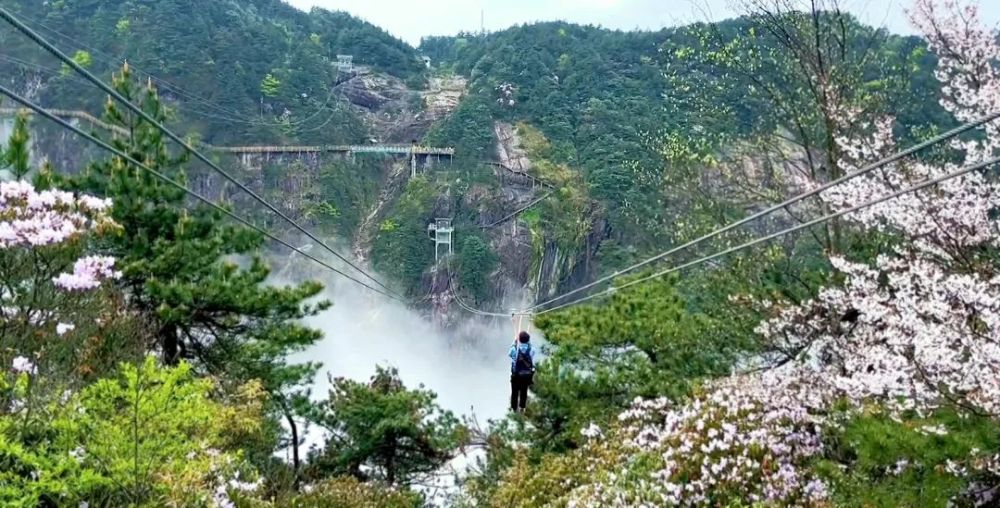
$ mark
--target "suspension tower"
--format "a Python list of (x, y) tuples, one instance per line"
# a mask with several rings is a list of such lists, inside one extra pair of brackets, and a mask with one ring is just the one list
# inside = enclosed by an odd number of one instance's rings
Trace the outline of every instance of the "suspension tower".
[(443, 245), (447, 247), (445, 254), (449, 255), (453, 254), (452, 242), (454, 229), (452, 225), (452, 218), (436, 218), (434, 222), (428, 225), (428, 234), (435, 243), (435, 263), (441, 258), (440, 250)]

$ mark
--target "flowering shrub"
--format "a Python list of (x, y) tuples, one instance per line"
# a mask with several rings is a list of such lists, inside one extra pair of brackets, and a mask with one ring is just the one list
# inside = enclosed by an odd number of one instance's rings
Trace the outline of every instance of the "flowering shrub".
[(73, 240), (86, 233), (98, 230), (109, 223), (106, 214), (111, 205), (110, 201), (84, 195), (77, 197), (70, 193), (56, 190), (37, 191), (30, 183), (22, 181), (0, 182), (0, 249), (9, 249), (17, 247), (34, 247), (57, 244)]
[[(38, 191), (28, 181), (0, 182), (0, 262), (5, 268), (0, 274), (0, 314), (4, 349), (0, 353), (0, 361), (10, 365), (11, 355), (28, 360), (44, 370), (48, 360), (76, 356), (65, 364), (83, 368), (89, 365), (82, 357), (94, 348), (83, 343), (92, 332), (108, 324), (117, 313), (106, 302), (106, 297), (95, 291), (107, 280), (120, 277), (112, 257), (83, 255), (88, 239), (114, 230), (117, 226), (108, 216), (110, 201), (87, 195), (79, 195), (57, 190)], [(19, 370), (22, 361), (14, 360), (14, 369)], [(46, 341), (46, 337), (60, 337), (60, 341)]]
[(572, 506), (634, 506), (642, 504), (660, 506), (727, 506), (741, 502), (774, 504), (784, 506), (814, 506), (823, 504), (828, 495), (826, 484), (804, 466), (822, 450), (818, 426), (805, 407), (781, 393), (788, 388), (775, 381), (755, 376), (734, 378), (723, 381), (687, 403), (674, 407), (666, 400), (637, 400), (631, 409), (620, 415), (623, 436), (628, 440), (628, 459), (596, 474), (598, 480), (575, 489), (570, 496)]
[(93, 289), (99, 286), (102, 280), (120, 278), (121, 272), (115, 271), (113, 267), (115, 262), (114, 258), (105, 256), (88, 256), (77, 260), (74, 264), (72, 273), (63, 273), (53, 279), (53, 283), (60, 288), (68, 290), (84, 290)]
[(13, 359), (11, 367), (12, 372), (16, 374), (21, 374), (23, 373), (32, 374), (36, 373), (36, 368), (33, 362), (27, 358), (22, 356), (18, 356)]

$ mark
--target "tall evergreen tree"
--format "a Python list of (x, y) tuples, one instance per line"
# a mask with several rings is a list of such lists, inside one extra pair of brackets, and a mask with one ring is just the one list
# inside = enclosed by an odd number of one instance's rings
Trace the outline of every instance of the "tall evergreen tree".
[[(299, 320), (326, 307), (329, 303), (306, 304), (321, 291), (321, 284), (310, 282), (289, 288), (264, 285), (270, 270), (260, 254), (264, 237), (248, 228), (224, 222), (222, 214), (204, 205), (190, 203), (186, 194), (117, 156), (108, 160), (94, 162), (80, 175), (41, 174), (39, 184), (83, 190), (113, 199), (112, 217), (122, 228), (122, 233), (108, 240), (102, 247), (118, 259), (123, 273), (121, 283), (131, 302), (154, 326), (163, 360), (172, 365), (185, 358), (206, 372), (224, 375), (231, 380), (259, 379), (272, 395), (286, 394), (314, 373), (316, 364), (288, 365), (285, 356), (318, 340), (322, 333), (300, 325)], [(129, 134), (112, 138), (111, 144), (152, 168), (181, 182), (185, 181), (186, 156), (172, 156), (160, 131), (153, 125), (125, 111), (109, 100), (105, 109), (106, 120)], [(160, 122), (167, 115), (154, 87), (135, 84), (127, 66), (112, 82), (117, 91)], [(242, 268), (231, 259), (241, 255), (249, 261)]]
[(310, 475), (322, 478), (331, 475), (349, 475), (362, 479), (376, 479), (395, 486), (411, 484), (441, 468), (452, 457), (465, 438), (465, 430), (452, 413), (439, 407), (434, 393), (423, 388), (407, 389), (403, 384), (396, 369), (379, 367), (368, 383), (342, 378), (332, 378), (329, 399), (315, 407), (310, 419), (329, 432), (325, 450), (311, 453)]
[(5, 168), (11, 171), (15, 179), (21, 179), (29, 172), (29, 137), (27, 115), (22, 113), (15, 117), (14, 126), (5, 151), (0, 146), (0, 168)]

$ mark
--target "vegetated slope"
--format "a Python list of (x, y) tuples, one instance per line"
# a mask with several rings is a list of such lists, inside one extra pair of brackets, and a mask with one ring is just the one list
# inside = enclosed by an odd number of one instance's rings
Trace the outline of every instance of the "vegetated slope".
[[(481, 253), (485, 243), (498, 255), (506, 230), (476, 232), (478, 226), (503, 216), (511, 205), (481, 164), (495, 157), (495, 122), (518, 127), (535, 162), (532, 171), (558, 188), (555, 194), (519, 219), (531, 237), (523, 240), (534, 259), (518, 259), (529, 271), (538, 286), (555, 291), (669, 244), (674, 219), (684, 213), (685, 203), (670, 196), (667, 177), (673, 170), (662, 155), (664, 136), (738, 138), (774, 128), (773, 112), (752, 101), (745, 92), (750, 83), (744, 77), (714, 74), (711, 67), (684, 57), (685, 49), (697, 47), (706, 27), (697, 25), (653, 32), (624, 32), (557, 22), (526, 25), (491, 34), (425, 38), (418, 51), (376, 27), (344, 13), (315, 10), (305, 14), (277, 0), (162, 0), (153, 4), (137, 1), (52, 1), (39, 6), (26, 0), (0, 0), (71, 54), (81, 47), (60, 33), (87, 44), (77, 56), (99, 75), (108, 76), (123, 59), (185, 90), (159, 82), (160, 92), (177, 111), (173, 123), (213, 144), (360, 143), (418, 137), (433, 119), (424, 143), (456, 147), (452, 173), (434, 177), (398, 199), (389, 195), (368, 222), (380, 229), (371, 241), (375, 264), (397, 269), (411, 291), (421, 293), (421, 275), (433, 260), (424, 228), (437, 215), (455, 217), (459, 243), (470, 237), (468, 252)], [(104, 97), (74, 77), (63, 74), (53, 60), (14, 32), (0, 32), (0, 74), (49, 106), (100, 111)], [(885, 65), (904, 69), (914, 77), (894, 96), (901, 123), (912, 128), (935, 123), (936, 109), (923, 107), (932, 78), (927, 57), (907, 58), (922, 45), (920, 39), (890, 36), (874, 49)], [(325, 186), (315, 191), (325, 199), (303, 197), (301, 209), (326, 211), (342, 235), (351, 236), (358, 224), (351, 217), (365, 212), (379, 189), (367, 189), (362, 212), (332, 198), (351, 192)], [(467, 93), (450, 116), (431, 113), (433, 98), (415, 91), (427, 75), (419, 54), (430, 57), (441, 82), (468, 82)], [(476, 295), (488, 299), (504, 276), (478, 267)], [(337, 72), (336, 55), (349, 54), (372, 72), (350, 78)], [(726, 115), (718, 115), (688, 97), (690, 90), (715, 90), (714, 103), (727, 105)], [(733, 19), (716, 26), (722, 39), (736, 37), (746, 21)], [(463, 258), (459, 244), (458, 271), (476, 264)], [(345, 165), (337, 174), (352, 175), (355, 170)], [(449, 104), (463, 92), (447, 92)]]
[[(548, 158), (581, 175), (590, 198), (595, 199), (608, 222), (600, 257), (610, 268), (649, 250), (660, 250), (670, 242), (672, 225), (684, 205), (670, 197), (668, 177), (673, 170), (665, 154), (664, 140), (670, 135), (713, 151), (727, 150), (721, 140), (740, 140), (775, 131), (780, 123), (779, 115), (751, 92), (755, 78), (734, 73), (722, 74), (705, 60), (726, 56), (704, 52), (693, 58), (711, 38), (721, 46), (747, 35), (749, 20), (740, 18), (710, 26), (700, 24), (652, 32), (624, 32), (558, 22), (523, 25), (496, 33), (424, 38), (419, 49), (439, 66), (469, 77), (469, 95), (450, 120), (431, 133), (431, 139), (448, 139), (466, 153), (490, 153), (493, 140), (487, 133), (492, 120), (526, 123), (538, 128), (549, 141)], [(851, 29), (871, 35), (857, 40), (873, 41), (862, 86), (887, 97), (884, 107), (899, 119), (902, 126), (915, 132), (947, 124), (947, 117), (933, 99), (937, 86), (932, 76), (934, 57), (926, 53), (922, 39), (892, 35), (852, 20)], [(756, 69), (767, 80), (774, 69)]]
[[(355, 64), (390, 73), (413, 84), (421, 83), (423, 65), (412, 48), (379, 28), (347, 14), (316, 9), (306, 14), (278, 0), (159, 0), (155, 2), (106, 0), (37, 2), (33, 0), (0, 0), (0, 4), (23, 17), (24, 21), (103, 77), (118, 69), (124, 60), (168, 83), (158, 82), (161, 94), (180, 106), (178, 113), (187, 131), (197, 132), (206, 140), (218, 144), (238, 142), (355, 142), (367, 139), (366, 126), (330, 91), (338, 80), (336, 54), (353, 55)], [(60, 73), (57, 62), (13, 30), (0, 32), (0, 71), (9, 83), (20, 85), (51, 107), (82, 108), (99, 113), (104, 97), (73, 77)], [(183, 92), (166, 84), (179, 84)]]
[[(644, 142), (647, 134), (657, 131), (662, 98), (666, 90), (657, 59), (657, 49), (667, 40), (668, 32), (622, 32), (562, 23), (538, 23), (483, 36), (436, 37), (423, 39), (420, 49), (434, 60), (470, 77), (470, 97), (453, 119), (459, 120), (464, 108), (470, 116), (478, 114), (515, 123), (521, 121), (537, 126), (551, 142), (551, 158), (583, 174), (595, 197), (603, 202), (612, 216), (626, 213), (623, 208), (642, 206), (649, 189), (638, 188), (633, 173), (635, 161), (646, 167), (657, 166), (655, 154)], [(475, 125), (477, 132), (464, 135), (452, 129), (446, 132), (458, 145), (479, 143), (482, 137), (478, 130), (482, 124), (489, 132), (492, 122), (487, 119), (475, 119), (464, 123)], [(513, 85), (511, 97), (503, 97), (496, 88), (503, 84)], [(625, 220), (615, 225), (624, 226)]]

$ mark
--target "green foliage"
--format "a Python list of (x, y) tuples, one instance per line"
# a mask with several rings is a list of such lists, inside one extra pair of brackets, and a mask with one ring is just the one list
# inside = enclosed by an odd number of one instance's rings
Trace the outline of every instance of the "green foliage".
[(311, 492), (297, 496), (290, 505), (294, 508), (415, 508), (421, 505), (419, 497), (416, 493), (405, 490), (397, 490), (370, 483), (362, 483), (352, 478), (339, 478), (312, 485)]
[[(272, 143), (287, 136), (307, 143), (351, 143), (368, 139), (367, 133), (347, 132), (340, 124), (347, 121), (359, 128), (359, 118), (330, 97), (330, 85), (337, 82), (336, 54), (353, 54), (355, 63), (407, 79), (418, 79), (424, 69), (413, 48), (377, 27), (345, 13), (315, 9), (307, 13), (278, 0), (219, 1), (207, 3), (194, 0), (161, 0), (154, 5), (142, 2), (36, 2), (32, 0), (8, 0), (4, 5), (50, 38), (55, 30), (87, 46), (93, 71), (99, 75), (115, 72), (123, 59), (182, 90), (171, 87), (163, 92), (181, 103), (175, 121), (187, 131), (198, 131), (204, 140), (218, 145), (233, 144)], [(62, 78), (59, 68), (43, 72), (0, 61), (0, 74), (39, 77), (45, 81), (39, 92), (41, 101), (52, 108), (100, 110), (104, 95), (96, 93), (81, 94), (79, 80)], [(5, 51), (46, 68), (52, 64), (47, 55), (29, 40), (14, 36), (4, 39)], [(261, 109), (262, 84), (268, 74), (281, 83), (280, 89), (264, 88), (271, 94)], [(287, 109), (292, 124), (284, 127), (280, 119)]]
[[(963, 496), (974, 483), (985, 477), (969, 466), (978, 458), (993, 455), (1000, 447), (1000, 429), (994, 420), (984, 416), (960, 414), (948, 409), (923, 417), (914, 414), (904, 418), (894, 417), (878, 407), (869, 407), (861, 415), (854, 416), (827, 438), (831, 447), (829, 459), (818, 465), (818, 469), (831, 477), (838, 507), (948, 506), (957, 501), (964, 504)], [(964, 477), (948, 471), (949, 461), (954, 467), (973, 470), (971, 474)], [(839, 468), (838, 464), (848, 464), (848, 469)]]
[(315, 189), (315, 199), (321, 204), (327, 204), (338, 213), (334, 215), (327, 214), (327, 219), (320, 223), (334, 225), (334, 230), (340, 237), (347, 238), (355, 237), (362, 222), (379, 197), (379, 188), (382, 183), (389, 161), (379, 157), (359, 157), (354, 161), (340, 160), (324, 165), (320, 169), (319, 185)]
[[(242, 401), (227, 407), (211, 400), (212, 382), (196, 378), (187, 363), (171, 368), (159, 368), (151, 356), (139, 365), (123, 364), (119, 375), (98, 381), (63, 401), (56, 392), (47, 402), (21, 406), (20, 410), (0, 415), (0, 489), (0, 500), (6, 506), (76, 505), (85, 501), (97, 506), (210, 506), (216, 486), (228, 481), (241, 466), (240, 455), (234, 451), (242, 438), (258, 431), (261, 417), (261, 394), (259, 387), (243, 389)], [(11, 384), (0, 379), (0, 390), (21, 401), (32, 382), (26, 374)]]
[(361, 482), (351, 477), (338, 477), (311, 483), (307, 492), (297, 493), (288, 493), (278, 499), (265, 501), (254, 496), (234, 495), (232, 498), (237, 508), (270, 508), (274, 507), (289, 508), (417, 508), (422, 505), (419, 494), (408, 490), (389, 487), (371, 482)]
[(488, 101), (480, 98), (471, 98), (462, 101), (457, 109), (447, 118), (433, 127), (424, 140), (426, 144), (436, 146), (449, 146), (455, 148), (455, 164), (473, 164), (493, 160), (494, 139), (491, 114)]
[(0, 168), (10, 168), (15, 179), (22, 179), (29, 173), (29, 141), (28, 120), (26, 114), (20, 114), (15, 117), (13, 130), (7, 142), (7, 147), (4, 151), (0, 146)]
[(712, 333), (715, 323), (705, 314), (692, 310), (676, 289), (674, 280), (662, 279), (618, 291), (604, 304), (573, 307), (565, 311), (538, 316), (535, 323), (550, 344), (550, 354), (540, 366), (533, 390), (539, 401), (528, 414), (537, 429), (540, 445), (559, 450), (577, 446), (580, 429), (594, 421), (603, 421), (627, 406), (635, 397), (684, 396), (698, 379), (726, 373), (743, 349), (739, 341)]
[(498, 260), (496, 255), (485, 241), (477, 236), (466, 236), (461, 242), (458, 251), (457, 261), (459, 270), (458, 281), (461, 288), (473, 296), (476, 301), (483, 301), (489, 297), (491, 286), (490, 277), (496, 268)]
[(433, 219), (433, 212), (436, 196), (434, 187), (421, 175), (409, 181), (393, 210), (393, 215), (385, 220), (380, 227), (380, 233), (375, 239), (372, 251), (373, 263), (377, 270), (395, 280), (401, 281), (411, 294), (418, 294), (424, 270), (433, 264), (434, 258), (433, 242), (428, 238), (427, 226)]
[(555, 196), (538, 204), (540, 229), (531, 232), (556, 245), (563, 252), (569, 254), (568, 259), (573, 260), (573, 255), (580, 254), (592, 224), (591, 205), (588, 189), (578, 173), (564, 164), (555, 163), (552, 159), (554, 147), (539, 130), (529, 125), (522, 123), (517, 125), (517, 133), (521, 138), (522, 145), (533, 162), (532, 170), (537, 178), (544, 182), (554, 186)]
[(368, 384), (342, 378), (331, 379), (332, 386), (328, 400), (318, 406), (311, 417), (316, 423), (331, 433), (323, 451), (312, 454), (310, 467), (311, 475), (319, 477), (348, 474), (360, 478), (372, 477), (392, 485), (409, 485), (421, 475), (433, 472), (452, 457), (464, 434), (455, 417), (437, 406), (434, 393), (420, 388), (413, 390), (406, 389), (395, 370), (379, 367)]
[(560, 454), (547, 454), (539, 460), (532, 460), (527, 453), (521, 452), (513, 456), (512, 463), (495, 482), (483, 482), (481, 477), (471, 478), (464, 492), (468, 500), (468, 506), (486, 506), (492, 508), (528, 508), (540, 506), (562, 506), (558, 502), (574, 488), (585, 483), (588, 477), (592, 477), (593, 471), (578, 453)]
[[(92, 65), (92, 57), (89, 52), (82, 50), (77, 50), (71, 58), (78, 65), (82, 67), (87, 68)], [(62, 76), (68, 76), (73, 72), (72, 68), (67, 64), (63, 63), (61, 69)]]
[(121, 18), (115, 25), (115, 31), (117, 35), (122, 36), (126, 36), (130, 33), (131, 24), (130, 20), (126, 18)]
[(387, 219), (381, 223), (379, 228), (380, 232), (387, 233), (391, 233), (397, 230), (399, 226), (398, 223), (391, 219)]
[(279, 80), (270, 73), (269, 73), (264, 76), (260, 86), (261, 92), (268, 97), (276, 97), (280, 91), (281, 83)]

